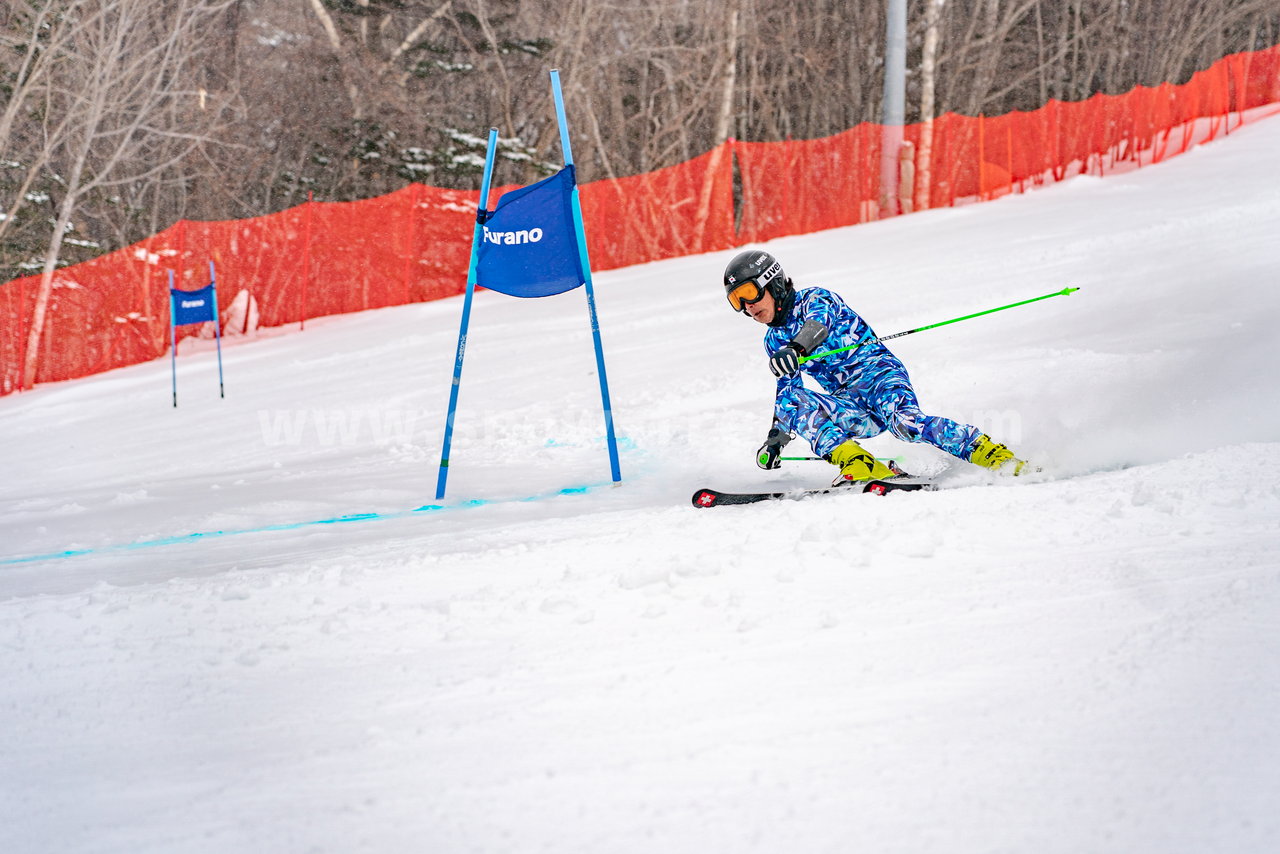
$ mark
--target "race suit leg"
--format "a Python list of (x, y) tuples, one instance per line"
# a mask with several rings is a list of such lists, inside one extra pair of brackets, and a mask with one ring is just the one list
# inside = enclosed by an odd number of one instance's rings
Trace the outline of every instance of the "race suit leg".
[(858, 386), (858, 395), (869, 414), (896, 437), (904, 441), (930, 444), (962, 460), (968, 461), (977, 438), (983, 433), (979, 428), (939, 416), (927, 415), (922, 412), (905, 367), (894, 356), (879, 357), (873, 369), (865, 372)]
[(783, 381), (779, 383), (775, 406), (775, 420), (783, 429), (801, 436), (808, 441), (816, 454), (824, 457), (840, 444), (849, 439), (867, 438), (883, 433), (885, 425), (855, 399), (813, 391), (803, 386), (797, 378), (793, 381)]

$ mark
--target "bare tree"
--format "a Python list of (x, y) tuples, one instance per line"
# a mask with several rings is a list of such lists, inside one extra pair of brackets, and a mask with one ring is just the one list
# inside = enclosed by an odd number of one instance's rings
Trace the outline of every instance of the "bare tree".
[[(0, 166), (22, 172), (3, 203), (3, 215), (0, 219), (0, 241), (18, 218), (18, 213), (27, 201), (32, 187), (44, 172), (51, 152), (50, 140), (59, 140), (65, 134), (70, 120), (68, 116), (55, 116), (39, 109), (48, 92), (49, 74), (79, 22), (90, 19), (94, 12), (81, 0), (40, 0), (27, 6), (16, 5), (7, 11), (7, 25), (0, 38), (0, 45), (18, 57), (10, 73), (9, 96), (0, 115)], [(39, 113), (41, 121), (18, 121)]]
[[(73, 226), (88, 246), (63, 246), (55, 263), (134, 242), (182, 218), (227, 219), (271, 213), (307, 199), (350, 200), (383, 194), (415, 180), (446, 187), (477, 187), (485, 127), (502, 128), (500, 181), (529, 182), (555, 167), (557, 135), (545, 77), (549, 67), (561, 68), (576, 131), (585, 140), (575, 153), (581, 180), (613, 179), (668, 166), (711, 150), (727, 136), (762, 141), (828, 136), (877, 117), (883, 70), (884, 0), (654, 0), (646, 4), (591, 0), (540, 3), (500, 0), (0, 0), (0, 262), (11, 272), (37, 258), (42, 269), (54, 232)], [(1280, 37), (1280, 7), (1271, 0), (927, 0), (911, 4), (908, 47), (910, 122), (950, 112), (995, 114), (1144, 85), (1183, 81), (1225, 53), (1268, 46)], [(98, 116), (88, 109), (93, 95), (112, 85), (131, 116), (147, 97), (118, 74), (104, 84), (82, 70), (98, 63), (85, 39), (127, 8), (139, 17), (133, 44), (120, 52), (119, 65), (152, 49), (154, 62), (177, 62), (163, 88), (182, 90), (132, 128), (124, 111), (106, 103)], [(156, 52), (177, 19), (205, 8), (204, 26), (184, 30), (186, 64)], [(926, 131), (917, 158), (917, 205), (923, 208), (937, 154)], [(82, 158), (75, 156), (87, 136), (95, 140)], [(70, 195), (75, 202), (69, 219), (60, 217)]]
[(739, 46), (739, 8), (735, 1), (729, 5), (725, 38), (725, 47), (721, 61), (722, 71), (720, 101), (712, 143), (715, 147), (700, 194), (696, 230), (692, 246), (703, 246), (703, 238), (710, 211), (715, 178), (719, 174), (725, 150), (723, 144), (730, 138), (737, 73), (737, 54)]
[(48, 73), (45, 98), (47, 112), (67, 117), (60, 136), (48, 140), (48, 159), (60, 177), (62, 197), (56, 204), (56, 216), (47, 245), (26, 348), (22, 385), (29, 387), (34, 381), (40, 345), (62, 244), (81, 198), (95, 189), (153, 179), (184, 159), (210, 137), (209, 117), (194, 111), (196, 91), (182, 88), (200, 51), (200, 32), (210, 18), (227, 5), (227, 0), (87, 0), (80, 8), (83, 16), (67, 20), (71, 31)]
[(931, 202), (930, 196), (935, 108), (936, 67), (940, 27), (942, 0), (925, 0), (925, 33), (920, 64), (921, 84), (920, 107), (920, 121), (922, 125), (917, 160), (914, 206), (918, 210), (929, 209)]

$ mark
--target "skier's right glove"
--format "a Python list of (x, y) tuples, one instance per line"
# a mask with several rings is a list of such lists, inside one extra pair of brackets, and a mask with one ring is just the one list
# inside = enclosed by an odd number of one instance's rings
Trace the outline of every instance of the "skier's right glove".
[(802, 358), (807, 356), (828, 338), (828, 329), (820, 322), (811, 319), (805, 322), (792, 340), (787, 344), (771, 353), (769, 363), (772, 371), (779, 379), (792, 377), (799, 372)]
[(793, 342), (785, 345), (772, 353), (769, 360), (769, 365), (775, 377), (782, 378), (795, 375), (800, 369), (800, 357), (804, 355), (800, 347)]
[(771, 429), (765, 442), (758, 451), (756, 460), (759, 467), (766, 470), (776, 469), (780, 467), (780, 457), (783, 449), (793, 438), (791, 434), (781, 429), (776, 425)]

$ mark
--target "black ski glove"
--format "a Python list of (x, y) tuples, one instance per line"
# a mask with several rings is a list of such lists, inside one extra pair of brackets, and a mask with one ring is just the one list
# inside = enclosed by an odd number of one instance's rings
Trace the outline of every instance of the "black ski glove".
[(800, 348), (794, 343), (789, 343), (773, 352), (769, 360), (770, 367), (774, 375), (780, 378), (794, 376), (799, 370), (799, 359), (803, 354)]
[(776, 469), (780, 467), (780, 457), (783, 449), (793, 438), (791, 434), (781, 429), (776, 425), (771, 429), (765, 442), (758, 451), (756, 460), (759, 467), (766, 470)]
[(776, 377), (791, 377), (799, 371), (800, 358), (808, 355), (827, 339), (829, 331), (821, 322), (810, 319), (803, 324), (792, 341), (772, 353), (770, 360), (770, 367)]

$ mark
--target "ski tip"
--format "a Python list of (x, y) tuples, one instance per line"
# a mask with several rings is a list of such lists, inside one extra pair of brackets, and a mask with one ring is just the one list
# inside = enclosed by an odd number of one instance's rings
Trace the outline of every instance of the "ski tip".
[(695, 492), (692, 497), (692, 503), (694, 507), (702, 508), (714, 506), (720, 494), (715, 490), (703, 488)]
[(890, 492), (901, 491), (931, 491), (936, 488), (934, 480), (927, 478), (908, 476), (900, 476), (900, 477), (864, 482), (862, 491), (869, 494), (884, 495)]

